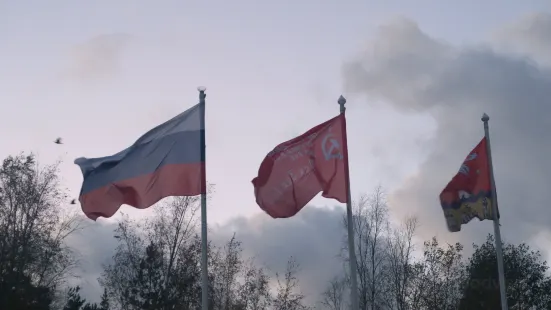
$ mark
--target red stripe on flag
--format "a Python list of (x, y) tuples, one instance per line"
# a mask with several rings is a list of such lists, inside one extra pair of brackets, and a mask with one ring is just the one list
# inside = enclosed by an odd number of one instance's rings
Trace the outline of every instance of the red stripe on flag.
[(204, 168), (205, 163), (195, 163), (193, 164), (172, 164), (164, 166), (152, 173), (129, 179), (116, 182), (100, 188), (81, 196), (80, 200), (83, 212), (91, 219), (96, 220), (99, 216), (108, 218), (112, 216), (117, 212), (121, 205), (126, 204), (139, 209), (144, 209), (149, 207), (166, 197), (173, 196), (193, 196), (201, 194), (203, 189), (202, 183), (204, 178), (201, 173)]

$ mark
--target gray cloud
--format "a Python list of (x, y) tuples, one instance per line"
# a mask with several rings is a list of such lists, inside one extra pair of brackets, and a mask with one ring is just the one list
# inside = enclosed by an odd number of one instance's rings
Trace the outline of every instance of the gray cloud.
[(536, 13), (525, 16), (516, 22), (495, 32), (495, 42), (501, 47), (513, 52), (530, 57), (539, 62), (547, 65), (551, 64), (551, 31), (551, 15), (546, 13)]
[[(282, 220), (275, 220), (262, 213), (250, 218), (240, 217), (235, 218), (223, 224), (210, 227), (209, 240), (219, 246), (223, 246), (235, 233), (238, 240), (242, 242), (245, 257), (254, 258), (256, 263), (267, 268), (272, 272), (284, 272), (289, 256), (294, 256), (300, 265), (300, 274), (301, 288), (309, 302), (315, 303), (331, 278), (337, 274), (343, 272), (343, 265), (338, 256), (344, 241), (343, 215), (344, 210), (340, 208), (318, 208), (309, 206), (304, 209), (294, 218)], [(103, 271), (102, 264), (110, 262), (115, 250), (117, 243), (113, 232), (116, 227), (116, 223), (108, 222), (97, 222), (88, 225), (85, 229), (70, 237), (67, 244), (75, 249), (81, 262), (77, 274), (78, 278), (71, 281), (71, 285), (80, 285), (84, 297), (91, 301), (98, 301), (103, 290), (97, 280)]]
[(119, 67), (121, 54), (131, 39), (131, 36), (126, 34), (110, 34), (106, 35), (101, 35), (94, 37), (87, 41), (75, 47), (71, 54), (71, 62), (69, 70), (69, 75), (74, 78), (86, 81), (107, 77), (115, 73)]
[[(504, 238), (512, 242), (528, 241), (538, 233), (550, 229), (551, 209), (547, 206), (550, 200), (551, 150), (548, 134), (551, 130), (550, 112), (551, 82), (551, 69), (542, 64), (540, 59), (521, 57), (495, 50), (490, 43), (476, 46), (456, 46), (433, 38), (422, 32), (414, 22), (402, 18), (381, 27), (366, 51), (343, 67), (345, 88), (354, 94), (380, 100), (400, 111), (431, 115), (437, 124), (437, 132), (429, 144), (430, 154), (420, 170), (391, 195), (391, 208), (399, 215), (417, 213), (421, 221), (420, 234), (424, 239), (436, 235), (449, 241), (459, 240), (469, 244), (473, 241), (480, 241), (492, 228), (491, 222), (472, 221), (458, 234), (448, 234), (438, 200), (438, 194), (456, 172), (461, 162), (484, 135), (480, 117), (484, 111), (490, 115), (491, 140)], [(508, 26), (501, 31), (501, 36), (512, 38), (525, 36), (529, 39), (519, 41), (509, 40), (511, 47), (520, 44), (527, 52), (551, 46), (551, 16), (538, 14), (526, 17), (518, 23)]]
[(214, 229), (212, 240), (219, 244), (228, 240), (234, 232), (243, 245), (245, 256), (254, 257), (257, 262), (276, 272), (284, 272), (288, 257), (293, 256), (300, 265), (300, 273), (301, 289), (307, 297), (309, 302), (315, 303), (331, 278), (344, 271), (342, 261), (338, 256), (343, 245), (344, 231), (343, 222), (344, 208), (318, 208), (311, 206), (306, 206), (295, 218), (274, 220), (263, 213), (250, 218), (236, 218), (221, 226)]
[(76, 232), (68, 237), (67, 244), (75, 250), (79, 263), (76, 273), (77, 278), (72, 280), (70, 284), (82, 286), (82, 294), (87, 300), (94, 301), (99, 301), (101, 295), (103, 290), (99, 284), (98, 279), (103, 271), (102, 264), (110, 262), (115, 253), (115, 249), (118, 244), (113, 235), (118, 223), (102, 221), (94, 222), (86, 219), (84, 229)]

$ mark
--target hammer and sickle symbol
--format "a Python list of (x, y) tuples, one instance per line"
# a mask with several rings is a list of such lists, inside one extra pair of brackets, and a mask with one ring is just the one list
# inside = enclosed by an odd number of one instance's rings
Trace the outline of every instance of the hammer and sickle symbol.
[(334, 138), (332, 133), (329, 133), (323, 138), (322, 143), (322, 151), (324, 156), (326, 160), (335, 159), (343, 159), (343, 156), (340, 150), (340, 145), (338, 141)]

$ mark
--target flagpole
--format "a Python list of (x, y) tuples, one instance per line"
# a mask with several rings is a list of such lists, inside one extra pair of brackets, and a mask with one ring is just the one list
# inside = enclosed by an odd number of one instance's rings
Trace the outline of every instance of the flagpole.
[(202, 189), (201, 198), (201, 275), (202, 283), (201, 287), (202, 297), (202, 310), (209, 310), (208, 303), (209, 302), (208, 295), (208, 291), (209, 287), (208, 282), (208, 257), (207, 253), (208, 249), (207, 234), (207, 218), (206, 169), (206, 143), (205, 134), (206, 130), (205, 121), (205, 101), (206, 95), (205, 93), (206, 87), (198, 87), (200, 104), (204, 106), (200, 110), (201, 114), (202, 130), (200, 136), (201, 154), (201, 158), (203, 161), (201, 171), (201, 185)]
[[(347, 190), (347, 217), (348, 239), (349, 256), (350, 276), (351, 282), (350, 295), (352, 306), (351, 310), (359, 310), (359, 304), (357, 282), (357, 265), (355, 251), (352, 206), (350, 184), (347, 138), (346, 127), (346, 121), (344, 117), (342, 125), (343, 141), (343, 151), (345, 156), (344, 160), (345, 170), (345, 179)], [(344, 116), (346, 108), (345, 107), (346, 99), (341, 95), (338, 100), (338, 104), (340, 105), (340, 113)]]
[(491, 201), (494, 225), (495, 243), (497, 260), (500, 291), (501, 305), (501, 310), (508, 310), (505, 281), (503, 257), (503, 253), (500, 229), (498, 210), (498, 204), (497, 195), (494, 177), (492, 158), (491, 151), (489, 129), (489, 117), (485, 112), (481, 119), (483, 121), (486, 141), (486, 148), (488, 159), (491, 188), (492, 201)]

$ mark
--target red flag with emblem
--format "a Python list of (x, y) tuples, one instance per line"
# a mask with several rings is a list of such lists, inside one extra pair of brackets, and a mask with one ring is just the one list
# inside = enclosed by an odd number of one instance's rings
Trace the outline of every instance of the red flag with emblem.
[(471, 152), (464, 161), (458, 172), (446, 186), (440, 195), (440, 201), (446, 218), (448, 229), (452, 232), (456, 232), (461, 230), (461, 225), (467, 223), (475, 217), (482, 221), (486, 219), (493, 220), (491, 181), (489, 162), (486, 146), (486, 138), (483, 138), (480, 142)]
[(346, 176), (348, 165), (348, 157), (346, 143), (346, 122), (344, 113), (339, 115), (311, 129), (302, 135), (278, 145), (270, 152), (261, 163), (257, 177), (252, 180), (257, 204), (269, 215), (274, 218), (286, 218), (294, 216), (298, 212), (321, 191), (323, 197), (334, 199), (342, 203), (347, 203), (347, 191)]

